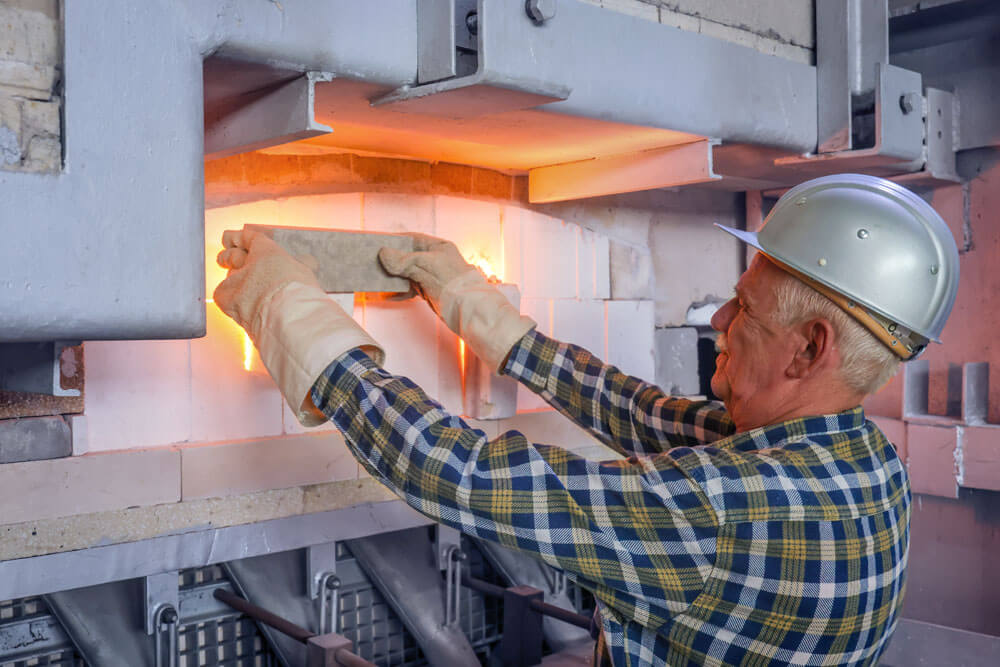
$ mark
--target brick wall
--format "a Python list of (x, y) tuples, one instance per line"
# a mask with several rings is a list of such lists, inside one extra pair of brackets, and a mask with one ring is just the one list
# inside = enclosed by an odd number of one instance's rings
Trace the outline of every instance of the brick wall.
[[(611, 301), (610, 241), (607, 236), (557, 218), (513, 205), (443, 196), (350, 193), (267, 200), (210, 210), (206, 216), (206, 293), (210, 295), (224, 274), (214, 263), (222, 231), (251, 222), (379, 231), (419, 231), (454, 240), (464, 254), (484, 256), (504, 280), (520, 285), (523, 311), (536, 318), (542, 331), (582, 345), (630, 373), (652, 380), (654, 373), (653, 336), (655, 307), (652, 300), (630, 293)], [(255, 356), (249, 372), (244, 369), (243, 333), (216, 306), (209, 304), (207, 337), (191, 341), (122, 341), (86, 343), (88, 440), (90, 451), (118, 450), (183, 442), (205, 442), (293, 434), (302, 432)], [(387, 349), (387, 369), (411, 378), (453, 412), (460, 413), (462, 404), (458, 339), (442, 325), (422, 300), (392, 301), (359, 297), (347, 302), (355, 318)], [(519, 411), (548, 409), (534, 394), (521, 392)]]
[(0, 169), (11, 171), (38, 172), (55, 172), (60, 169), (62, 156), (61, 138), (60, 99), (62, 61), (60, 8), (59, 0), (0, 0)]

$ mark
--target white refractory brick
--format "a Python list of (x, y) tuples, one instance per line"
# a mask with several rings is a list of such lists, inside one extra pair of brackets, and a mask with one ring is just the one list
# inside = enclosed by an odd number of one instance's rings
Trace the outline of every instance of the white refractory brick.
[(434, 235), (434, 198), (429, 195), (415, 195), (372, 193), (363, 193), (362, 230), (395, 233), (410, 232)]
[(522, 251), (522, 219), (530, 213), (519, 207), (504, 204), (501, 211), (503, 262), (503, 279), (506, 283), (518, 285), (523, 290)]
[(438, 343), (437, 347), (438, 369), (438, 384), (437, 395), (433, 396), (450, 414), (459, 415), (463, 412), (462, 345), (461, 341), (443, 322), (438, 321), (437, 327)]
[(412, 298), (407, 300), (369, 299), (365, 300), (365, 329), (384, 348), (386, 355), (385, 368), (391, 373), (407, 377), (419, 386), (431, 397), (437, 398), (439, 391), (439, 377), (437, 329), (438, 318), (422, 298)]
[(495, 272), (503, 272), (503, 248), (500, 224), (500, 206), (494, 203), (444, 196), (435, 196), (435, 235), (454, 242), (465, 259), (476, 258), (484, 258), (493, 268)]
[(689, 327), (655, 329), (654, 335), (656, 348), (656, 384), (670, 395), (694, 395), (699, 393), (698, 358), (698, 333), (696, 329)]
[(176, 450), (165, 449), (106, 453), (41, 461), (34, 461), (0, 466), (0, 525), (127, 508), (176, 502), (180, 501), (180, 454)]
[[(463, 413), (475, 419), (486, 420), (501, 419), (515, 415), (517, 406), (517, 381), (510, 377), (498, 375), (495, 370), (473, 354), (467, 352), (466, 359), (465, 383), (463, 394)], [(497, 287), (515, 308), (520, 307), (520, 294), (516, 285), (502, 284)]]
[(577, 294), (578, 271), (577, 260), (576, 226), (545, 215), (529, 212), (522, 220), (521, 235), (522, 255), (522, 295), (526, 298), (575, 298)]
[(653, 295), (653, 270), (651, 253), (648, 248), (635, 246), (612, 240), (610, 244), (610, 291), (612, 299), (650, 299)]
[(672, 10), (706, 19), (705, 23), (712, 22), (729, 26), (737, 26), (741, 32), (745, 32), (775, 37), (780, 40), (812, 48), (814, 41), (814, 12), (812, 0), (770, 0), (766, 2), (733, 2), (729, 0), (671, 0), (670, 5)]
[(190, 342), (182, 340), (172, 341), (118, 341), (85, 343), (86, 373), (86, 393), (85, 412), (88, 424), (88, 448), (91, 452), (134, 448), (186, 441), (191, 437), (191, 405)]
[(560, 341), (574, 344), (586, 349), (593, 355), (604, 360), (606, 356), (605, 323), (605, 310), (603, 301), (595, 300), (585, 300), (558, 299), (553, 301), (552, 320), (552, 336)]
[(614, 365), (627, 374), (652, 382), (655, 376), (654, 349), (654, 310), (652, 301), (605, 301), (606, 308), (608, 347), (608, 362)]
[(16, 2), (0, 4), (0, 59), (55, 66), (59, 64), (60, 48), (60, 24), (58, 16), (58, 4), (54, 2), (45, 3), (35, 2), (28, 5)]
[(261, 491), (357, 478), (357, 462), (339, 432), (320, 433), (181, 448), (182, 496), (184, 500), (245, 494)]
[(408, 279), (386, 273), (377, 255), (384, 246), (407, 252), (413, 251), (414, 241), (409, 236), (376, 232), (366, 232), (308, 228), (275, 227), (260, 225), (248, 225), (243, 228), (264, 233), (290, 254), (313, 268), (320, 287), (327, 292), (335, 293), (358, 292), (391, 292), (404, 293), (410, 291), (410, 283)]
[(72, 455), (79, 456), (88, 453), (89, 449), (89, 436), (88, 423), (86, 415), (68, 415), (67, 420), (70, 428)]
[(282, 406), (280, 392), (268, 375), (263, 372), (249, 372), (244, 369), (244, 331), (216, 307), (210, 306), (207, 311), (207, 337), (191, 340), (192, 398), (192, 427), (191, 440), (196, 441), (214, 441), (277, 435), (282, 432)]
[(578, 294), (580, 299), (605, 299), (610, 298), (610, 246), (609, 239), (605, 236), (583, 228), (577, 229), (578, 277)]

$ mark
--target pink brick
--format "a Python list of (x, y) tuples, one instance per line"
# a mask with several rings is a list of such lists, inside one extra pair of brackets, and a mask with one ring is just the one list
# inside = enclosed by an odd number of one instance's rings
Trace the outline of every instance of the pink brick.
[(962, 464), (963, 473), (962, 486), (972, 488), (1000, 491), (1000, 427), (994, 426), (971, 426), (964, 429)]
[(958, 429), (953, 427), (907, 424), (907, 431), (906, 435), (911, 486), (914, 493), (923, 493), (950, 498), (957, 498), (958, 485), (956, 481), (955, 456)]
[(606, 301), (607, 343), (607, 362), (616, 366), (624, 372), (650, 382), (654, 381), (655, 373), (654, 350), (654, 310), (653, 301), (641, 300), (637, 301)]
[(191, 404), (190, 343), (185, 340), (172, 341), (117, 341), (85, 343), (87, 440), (89, 452), (143, 447), (186, 441), (191, 437)]
[(503, 273), (503, 248), (500, 225), (500, 206), (494, 203), (451, 197), (435, 196), (435, 235), (450, 240), (456, 244), (464, 257), (480, 256), (486, 259), (496, 272)]
[(138, 451), (109, 452), (57, 459), (0, 465), (0, 525), (127, 508), (176, 502), (180, 500), (181, 473), (179, 451), (163, 448)]
[(605, 321), (605, 309), (603, 301), (591, 300), (581, 301), (573, 299), (557, 299), (553, 301), (552, 320), (552, 336), (561, 341), (581, 346), (603, 360), (606, 356)]
[(577, 233), (578, 271), (578, 294), (580, 299), (610, 299), (610, 284), (609, 239), (605, 236), (583, 228), (578, 228)]
[(897, 453), (901, 460), (905, 463), (907, 459), (906, 423), (901, 420), (888, 417), (876, 416), (867, 417), (874, 422), (891, 443), (895, 446)]
[(395, 233), (404, 232), (416, 232), (430, 235), (434, 235), (434, 198), (429, 195), (412, 195), (373, 193), (364, 193), (363, 198), (363, 213), (362, 228), (366, 231), (374, 231)]
[(209, 306), (207, 314), (207, 336), (191, 341), (192, 397), (192, 428), (191, 439), (195, 441), (214, 441), (277, 435), (282, 432), (282, 403), (279, 390), (258, 361), (251, 372), (244, 370), (243, 330), (215, 306)]
[(366, 329), (373, 338), (382, 345), (386, 353), (385, 368), (392, 373), (408, 377), (432, 397), (437, 398), (439, 391), (439, 374), (437, 329), (438, 317), (422, 298), (412, 298), (407, 300), (399, 301), (384, 299), (366, 301), (364, 320)]
[(339, 432), (277, 437), (276, 438), (185, 447), (181, 450), (182, 496), (184, 500), (213, 497), (221, 497), (356, 478), (358, 473), (357, 463)]
[(578, 275), (576, 241), (576, 227), (550, 217), (535, 213), (530, 213), (522, 219), (521, 234), (523, 283), (521, 293), (528, 298), (576, 298)]

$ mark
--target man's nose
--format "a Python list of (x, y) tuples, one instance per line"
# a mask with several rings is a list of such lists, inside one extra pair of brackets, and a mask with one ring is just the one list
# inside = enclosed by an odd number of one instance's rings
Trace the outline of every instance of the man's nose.
[(710, 321), (711, 327), (717, 331), (722, 332), (726, 332), (737, 310), (736, 302), (736, 298), (734, 297), (721, 306), (712, 317)]

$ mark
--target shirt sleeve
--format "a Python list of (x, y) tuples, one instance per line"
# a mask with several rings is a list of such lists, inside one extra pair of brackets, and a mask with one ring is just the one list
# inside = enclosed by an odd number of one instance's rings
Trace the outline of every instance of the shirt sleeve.
[(658, 387), (626, 374), (596, 358), (583, 348), (551, 339), (533, 330), (526, 335), (512, 348), (503, 372), (518, 380), (567, 417), (587, 430), (604, 443), (627, 456), (656, 454), (672, 447), (705, 445), (735, 433), (735, 425), (720, 403), (712, 401), (696, 401), (668, 396)]
[(422, 514), (463, 532), (541, 557), (547, 563), (563, 570), (624, 613), (660, 623), (690, 604), (703, 586), (703, 573), (711, 570), (718, 520), (710, 503), (698, 485), (669, 459), (599, 462), (583, 459), (561, 448), (529, 443), (523, 435), (512, 430), (493, 440), (446, 411), (407, 378), (392, 376), (356, 348), (333, 361), (312, 388), (313, 403), (343, 431), (346, 441), (365, 469)]

